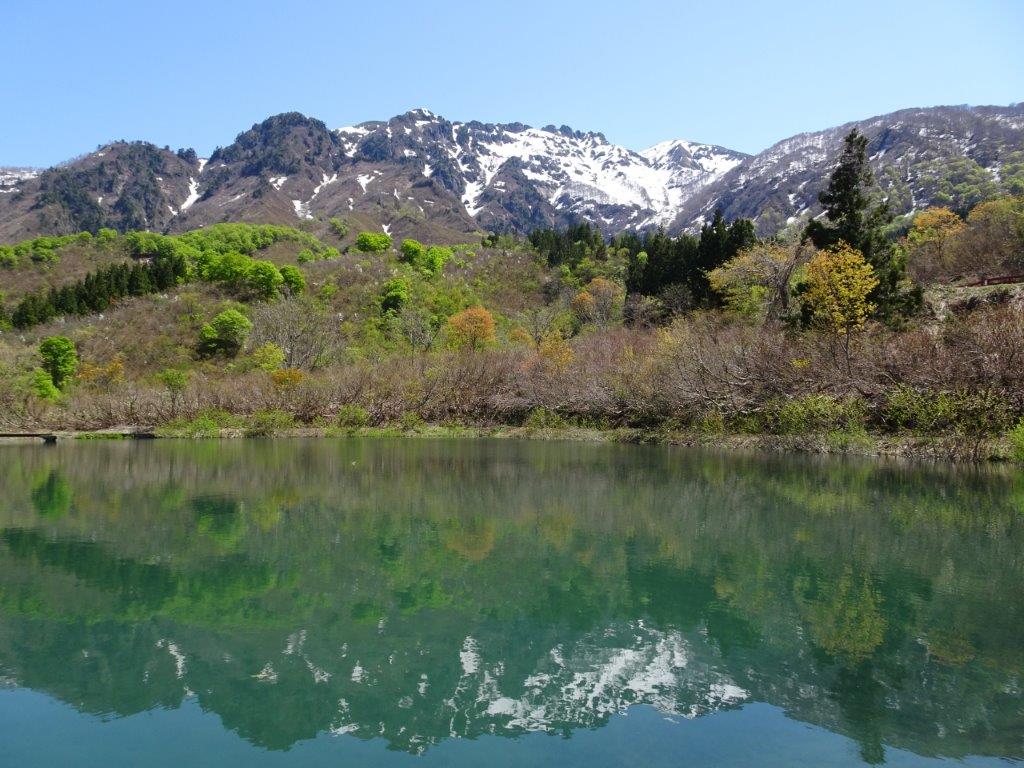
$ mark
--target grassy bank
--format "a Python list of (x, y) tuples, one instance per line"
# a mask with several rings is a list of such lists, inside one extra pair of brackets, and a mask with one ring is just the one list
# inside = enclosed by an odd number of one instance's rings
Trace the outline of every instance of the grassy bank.
[(716, 432), (707, 430), (675, 429), (602, 428), (564, 424), (554, 426), (514, 425), (432, 424), (424, 422), (376, 426), (300, 425), (285, 419), (262, 416), (254, 419), (206, 416), (156, 427), (129, 426), (95, 431), (57, 430), (51, 433), (61, 440), (126, 440), (142, 438), (171, 439), (320, 438), (484, 438), (661, 444), (724, 450), (874, 457), (891, 457), (954, 462), (1006, 462), (1024, 464), (1024, 435), (1015, 432), (999, 437), (967, 437), (961, 434), (880, 434), (859, 430), (837, 430), (786, 435)]

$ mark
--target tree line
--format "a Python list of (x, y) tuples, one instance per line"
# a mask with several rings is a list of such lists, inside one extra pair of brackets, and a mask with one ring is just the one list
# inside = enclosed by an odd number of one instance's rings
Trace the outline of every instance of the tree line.
[(181, 254), (157, 255), (147, 263), (122, 263), (100, 268), (75, 283), (24, 296), (11, 314), (10, 322), (15, 328), (25, 329), (60, 316), (81, 315), (104, 311), (119, 299), (129, 296), (138, 296), (167, 290), (186, 278), (189, 264)]
[(728, 224), (717, 210), (712, 221), (702, 227), (698, 235), (682, 234), (676, 237), (669, 236), (661, 229), (644, 233), (624, 232), (607, 241), (598, 228), (581, 222), (562, 230), (545, 229), (532, 231), (528, 241), (547, 261), (550, 266), (578, 270), (589, 263), (619, 259), (625, 262), (624, 284), (627, 293), (645, 296), (672, 296), (673, 303), (683, 302), (685, 309), (718, 305), (719, 299), (708, 282), (707, 273), (729, 260), (756, 242), (754, 227), (750, 220), (740, 218)]

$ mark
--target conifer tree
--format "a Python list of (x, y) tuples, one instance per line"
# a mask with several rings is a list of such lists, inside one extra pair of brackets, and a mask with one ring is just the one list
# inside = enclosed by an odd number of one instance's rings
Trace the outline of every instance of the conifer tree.
[(844, 243), (861, 253), (874, 270), (878, 283), (870, 297), (880, 318), (890, 320), (901, 314), (910, 314), (920, 303), (920, 290), (905, 289), (903, 285), (906, 270), (905, 259), (883, 230), (894, 218), (885, 201), (875, 203), (873, 192), (875, 180), (867, 158), (868, 138), (854, 128), (845, 136), (843, 151), (826, 188), (818, 195), (828, 222), (813, 218), (807, 225), (803, 236), (821, 250)]

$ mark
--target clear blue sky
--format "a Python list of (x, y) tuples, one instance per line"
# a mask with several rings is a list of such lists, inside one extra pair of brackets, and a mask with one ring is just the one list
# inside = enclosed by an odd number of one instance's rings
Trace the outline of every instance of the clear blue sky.
[(193, 146), (203, 155), (268, 115), (294, 109), (322, 119), (331, 127), (387, 117), (421, 105), (454, 120), (517, 121), (603, 131), (611, 141), (636, 149), (670, 138), (689, 138), (754, 152), (788, 135), (910, 106), (945, 104), (1005, 104), (1024, 100), (1024, 0), (859, 0), (852, 2), (678, 2), (673, 0), (464, 2), (436, 0), (347, 2), (183, 1), (172, 3), (61, 0), (2, 0), (4, 61), (0, 77), (0, 165), (48, 165), (90, 150), (111, 139), (145, 139), (161, 145)]

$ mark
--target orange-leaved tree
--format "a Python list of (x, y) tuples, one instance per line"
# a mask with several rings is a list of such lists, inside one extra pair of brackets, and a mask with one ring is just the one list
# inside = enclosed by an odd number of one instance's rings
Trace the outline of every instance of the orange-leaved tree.
[(593, 322), (599, 325), (607, 325), (616, 319), (621, 313), (624, 300), (624, 292), (621, 286), (611, 281), (601, 277), (596, 277), (589, 282), (574, 298), (571, 303), (571, 307), (574, 313), (582, 322)]
[(466, 309), (452, 316), (448, 322), (448, 337), (453, 346), (460, 348), (478, 349), (495, 341), (495, 322), (492, 314), (483, 307), (477, 306)]

